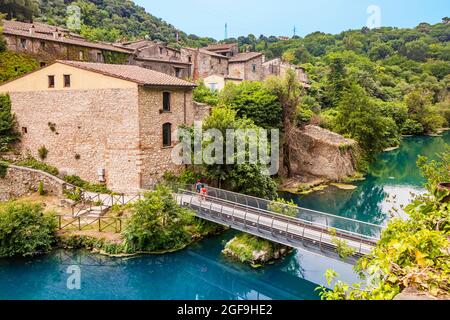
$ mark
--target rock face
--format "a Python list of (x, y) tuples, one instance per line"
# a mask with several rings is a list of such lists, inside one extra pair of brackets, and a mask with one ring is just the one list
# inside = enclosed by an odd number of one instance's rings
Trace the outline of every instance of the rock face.
[(294, 143), (291, 147), (292, 169), (293, 174), (299, 176), (311, 176), (328, 180), (337, 181), (349, 176), (353, 176), (356, 172), (356, 159), (358, 146), (356, 141), (345, 138), (337, 134), (322, 128), (308, 124), (304, 129), (296, 129)]

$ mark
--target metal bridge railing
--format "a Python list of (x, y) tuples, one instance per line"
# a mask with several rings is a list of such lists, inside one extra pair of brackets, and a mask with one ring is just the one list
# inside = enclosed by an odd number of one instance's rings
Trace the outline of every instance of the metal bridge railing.
[(317, 247), (321, 250), (329, 249), (334, 251), (336, 246), (332, 240), (333, 235), (348, 242), (355, 251), (355, 256), (361, 256), (368, 253), (377, 240), (369, 236), (358, 234), (343, 230), (336, 230), (334, 235), (327, 226), (313, 223), (299, 219), (252, 207), (210, 196), (202, 196), (194, 192), (180, 189), (175, 196), (178, 203), (183, 206), (189, 208), (198, 212), (198, 215), (215, 222), (221, 221), (233, 227), (240, 227), (250, 232), (263, 238), (269, 236), (268, 240), (275, 241), (286, 244), (289, 243), (302, 243), (304, 247), (312, 246)]
[[(383, 229), (383, 226), (340, 216), (295, 206), (280, 204), (275, 204), (288, 210), (293, 210), (297, 212), (296, 217), (304, 221), (334, 229), (347, 231), (356, 234), (358, 234), (375, 238), (379, 238)], [(207, 189), (208, 196), (216, 198), (263, 210), (270, 211), (270, 206), (274, 205), (273, 201), (268, 200), (241, 194), (208, 186)], [(194, 191), (195, 187), (191, 185), (186, 186), (187, 190)]]

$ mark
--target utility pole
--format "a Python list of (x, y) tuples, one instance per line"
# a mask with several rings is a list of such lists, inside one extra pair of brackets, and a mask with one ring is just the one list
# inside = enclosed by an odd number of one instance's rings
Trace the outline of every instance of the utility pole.
[(225, 36), (224, 40), (228, 39), (228, 27), (226, 22), (225, 24), (225, 31), (224, 38)]
[(296, 27), (294, 24), (293, 33), (293, 37), (297, 36), (296, 35)]

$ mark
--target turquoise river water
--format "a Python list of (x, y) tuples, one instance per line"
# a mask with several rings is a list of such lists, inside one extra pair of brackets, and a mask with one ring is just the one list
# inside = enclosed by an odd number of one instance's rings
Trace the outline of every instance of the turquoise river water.
[[(83, 251), (55, 251), (48, 255), (31, 259), (0, 259), (0, 299), (185, 299), (189, 300), (218, 299), (286, 299), (298, 300), (319, 298), (315, 288), (325, 284), (323, 275), (327, 268), (334, 268), (345, 281), (357, 281), (350, 265), (304, 251), (295, 251), (283, 260), (260, 270), (256, 270), (229, 260), (220, 255), (224, 242), (232, 238), (235, 232), (231, 231), (220, 236), (206, 239), (180, 252), (158, 256), (141, 256), (129, 259), (110, 258)], [(366, 180), (359, 182), (356, 190), (346, 191), (331, 187), (324, 191), (305, 196), (292, 198), (301, 206), (379, 224), (385, 224), (390, 208), (409, 202), (412, 193), (424, 192), (422, 187), (423, 181), (415, 165), (418, 154), (434, 157), (436, 153), (444, 150), (444, 145), (450, 143), (450, 133), (446, 133), (443, 137), (421, 137), (404, 139), (401, 149), (391, 152), (382, 154), (372, 166)], [(74, 265), (80, 268), (80, 288), (70, 290), (67, 285)]]

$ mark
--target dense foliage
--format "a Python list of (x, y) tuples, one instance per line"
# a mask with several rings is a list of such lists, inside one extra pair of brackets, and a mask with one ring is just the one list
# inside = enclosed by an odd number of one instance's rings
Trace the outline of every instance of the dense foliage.
[(59, 171), (57, 168), (40, 161), (39, 161), (34, 158), (30, 156), (27, 157), (27, 158), (16, 163), (19, 166), (28, 167), (34, 169), (43, 171), (55, 176), (59, 175)]
[(8, 150), (11, 143), (18, 139), (18, 135), (14, 129), (15, 121), (14, 116), (11, 111), (11, 101), (9, 95), (0, 95), (0, 153)]
[(56, 220), (54, 216), (50, 214), (44, 214), (41, 206), (33, 204), (11, 202), (4, 204), (0, 207), (0, 257), (25, 256), (30, 256), (45, 253), (51, 250), (52, 245), (55, 241), (56, 225)]
[(191, 237), (187, 229), (193, 220), (193, 213), (188, 210), (181, 208), (174, 199), (170, 189), (164, 186), (160, 186), (154, 191), (146, 193), (144, 199), (138, 202), (134, 205), (133, 212), (127, 223), (123, 234), (128, 248), (134, 252), (144, 251), (151, 252), (178, 249), (191, 241)]
[(85, 190), (88, 191), (97, 193), (108, 194), (113, 193), (103, 184), (97, 184), (91, 183), (82, 179), (78, 176), (75, 175), (65, 176), (64, 179), (65, 181), (77, 187)]
[[(226, 152), (224, 152), (222, 161), (216, 161), (210, 164), (205, 163), (204, 165), (208, 178), (217, 183), (219, 187), (229, 190), (236, 191), (246, 194), (271, 199), (275, 197), (277, 188), (276, 184), (271, 177), (263, 173), (261, 164), (227, 164), (226, 157)], [(239, 130), (252, 129), (259, 130), (252, 120), (245, 118), (239, 118), (236, 111), (227, 107), (218, 107), (213, 110), (211, 115), (204, 120), (203, 127), (204, 131), (211, 129), (219, 130), (225, 138), (226, 132), (229, 129)], [(240, 152), (248, 153), (248, 150), (237, 150), (237, 144), (233, 153), (236, 155)], [(222, 140), (223, 146), (223, 150), (226, 150), (226, 142)], [(205, 147), (209, 145), (209, 141), (205, 141)]]
[(17, 78), (22, 75), (35, 70), (39, 67), (39, 63), (31, 56), (26, 54), (9, 51), (0, 51), (0, 84)]
[[(411, 287), (434, 296), (448, 296), (450, 289), (450, 261), (449, 256), (450, 244), (449, 240), (450, 230), (450, 203), (448, 202), (449, 190), (441, 189), (437, 187), (440, 182), (447, 182), (450, 178), (450, 148), (440, 156), (440, 161), (429, 161), (423, 157), (419, 157), (418, 164), (427, 180), (428, 195), (419, 196), (409, 205), (404, 209), (410, 218), (406, 220), (398, 218), (391, 220), (382, 234), (381, 239), (371, 255), (359, 261), (356, 268), (360, 273), (362, 278), (367, 280), (364, 287), (360, 284), (351, 285), (338, 281), (332, 290), (322, 289), (321, 294), (323, 299), (331, 300), (352, 299), (392, 299), (405, 288)], [(326, 275), (330, 284), (337, 275), (334, 271), (329, 270)]]

